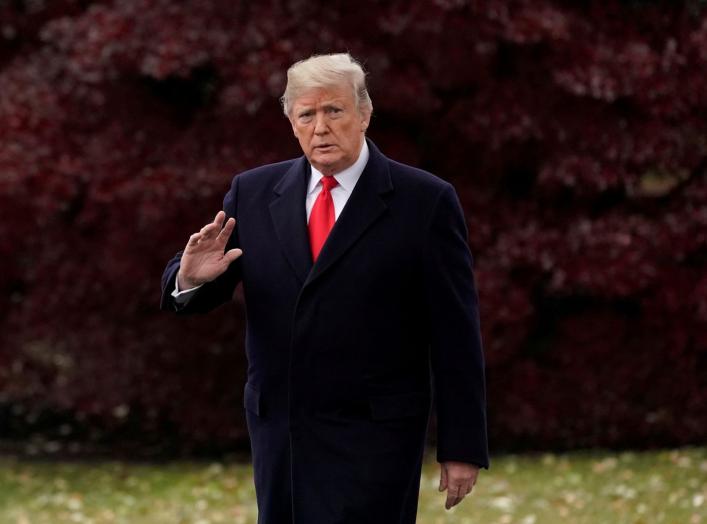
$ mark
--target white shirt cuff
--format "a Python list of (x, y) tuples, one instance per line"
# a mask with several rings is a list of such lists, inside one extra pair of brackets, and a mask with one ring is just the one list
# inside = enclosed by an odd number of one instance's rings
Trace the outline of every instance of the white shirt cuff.
[(202, 287), (203, 284), (189, 289), (179, 291), (178, 279), (175, 277), (175, 288), (171, 294), (177, 304), (184, 305), (189, 302), (198, 289)]

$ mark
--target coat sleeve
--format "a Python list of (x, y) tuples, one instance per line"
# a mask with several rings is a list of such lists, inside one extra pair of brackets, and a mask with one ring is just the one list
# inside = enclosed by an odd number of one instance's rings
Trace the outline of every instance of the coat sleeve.
[(481, 340), (478, 307), (478, 296), (472, 271), (473, 261), (468, 245), (468, 235), (464, 216), (456, 193), (451, 185), (445, 184), (438, 198), (429, 222), (425, 244), (425, 290), (430, 323), (431, 359), (437, 420), (437, 458), (438, 462), (455, 461), (472, 463), (488, 469), (489, 463), (487, 438), (484, 359)]
[[(235, 288), (241, 279), (241, 262), (240, 258), (234, 261), (225, 272), (214, 280), (206, 283), (200, 288), (195, 293), (186, 304), (181, 305), (176, 303), (172, 293), (175, 288), (176, 276), (179, 270), (182, 253), (181, 251), (167, 264), (162, 277), (162, 286), (161, 309), (175, 312), (179, 314), (205, 313), (232, 299)], [(236, 213), (238, 186), (238, 175), (233, 180), (231, 188), (225, 197), (223, 207), (227, 218), (236, 217)], [(226, 246), (224, 251), (239, 247), (238, 230), (237, 224)]]

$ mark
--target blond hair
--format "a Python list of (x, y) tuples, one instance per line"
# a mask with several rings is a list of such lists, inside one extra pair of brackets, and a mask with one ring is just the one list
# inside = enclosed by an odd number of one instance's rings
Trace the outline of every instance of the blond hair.
[(285, 114), (289, 118), (294, 100), (304, 91), (310, 89), (338, 87), (344, 85), (350, 86), (352, 90), (356, 107), (361, 112), (372, 112), (373, 106), (366, 85), (365, 78), (366, 74), (359, 62), (346, 52), (337, 54), (315, 55), (295, 63), (287, 70), (287, 85), (284, 93), (280, 100)]

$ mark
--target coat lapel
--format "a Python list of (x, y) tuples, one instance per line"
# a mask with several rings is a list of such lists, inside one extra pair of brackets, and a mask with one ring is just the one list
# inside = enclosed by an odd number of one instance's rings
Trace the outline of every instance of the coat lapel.
[(312, 267), (312, 259), (309, 245), (305, 206), (306, 192), (309, 165), (304, 156), (297, 160), (293, 164), (272, 190), (277, 196), (270, 204), (269, 209), (276, 233), (288, 261), (301, 283), (304, 283)]
[(335, 263), (356, 241), (388, 208), (383, 195), (393, 190), (388, 167), (388, 161), (370, 140), (368, 140), (370, 156), (365, 168), (345, 206), (335, 224), (307, 278), (304, 285), (309, 285)]

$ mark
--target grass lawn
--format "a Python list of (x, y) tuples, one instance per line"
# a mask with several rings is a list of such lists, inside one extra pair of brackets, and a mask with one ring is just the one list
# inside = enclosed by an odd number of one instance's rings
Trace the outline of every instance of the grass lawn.
[[(647, 453), (579, 453), (555, 455), (495, 457), (491, 471), (482, 473), (476, 489), (459, 507), (447, 512), (443, 510), (444, 495), (437, 492), (438, 470), (430, 455), (423, 473), (418, 522), (424, 524), (451, 523), (517, 524), (592, 523), (601, 524), (642, 523), (707, 524), (707, 447)], [(139, 524), (177, 524), (256, 523), (256, 516), (250, 466), (245, 464), (196, 463), (130, 464), (113, 462), (85, 463), (42, 462), (0, 458), (0, 524), (112, 523)]]

